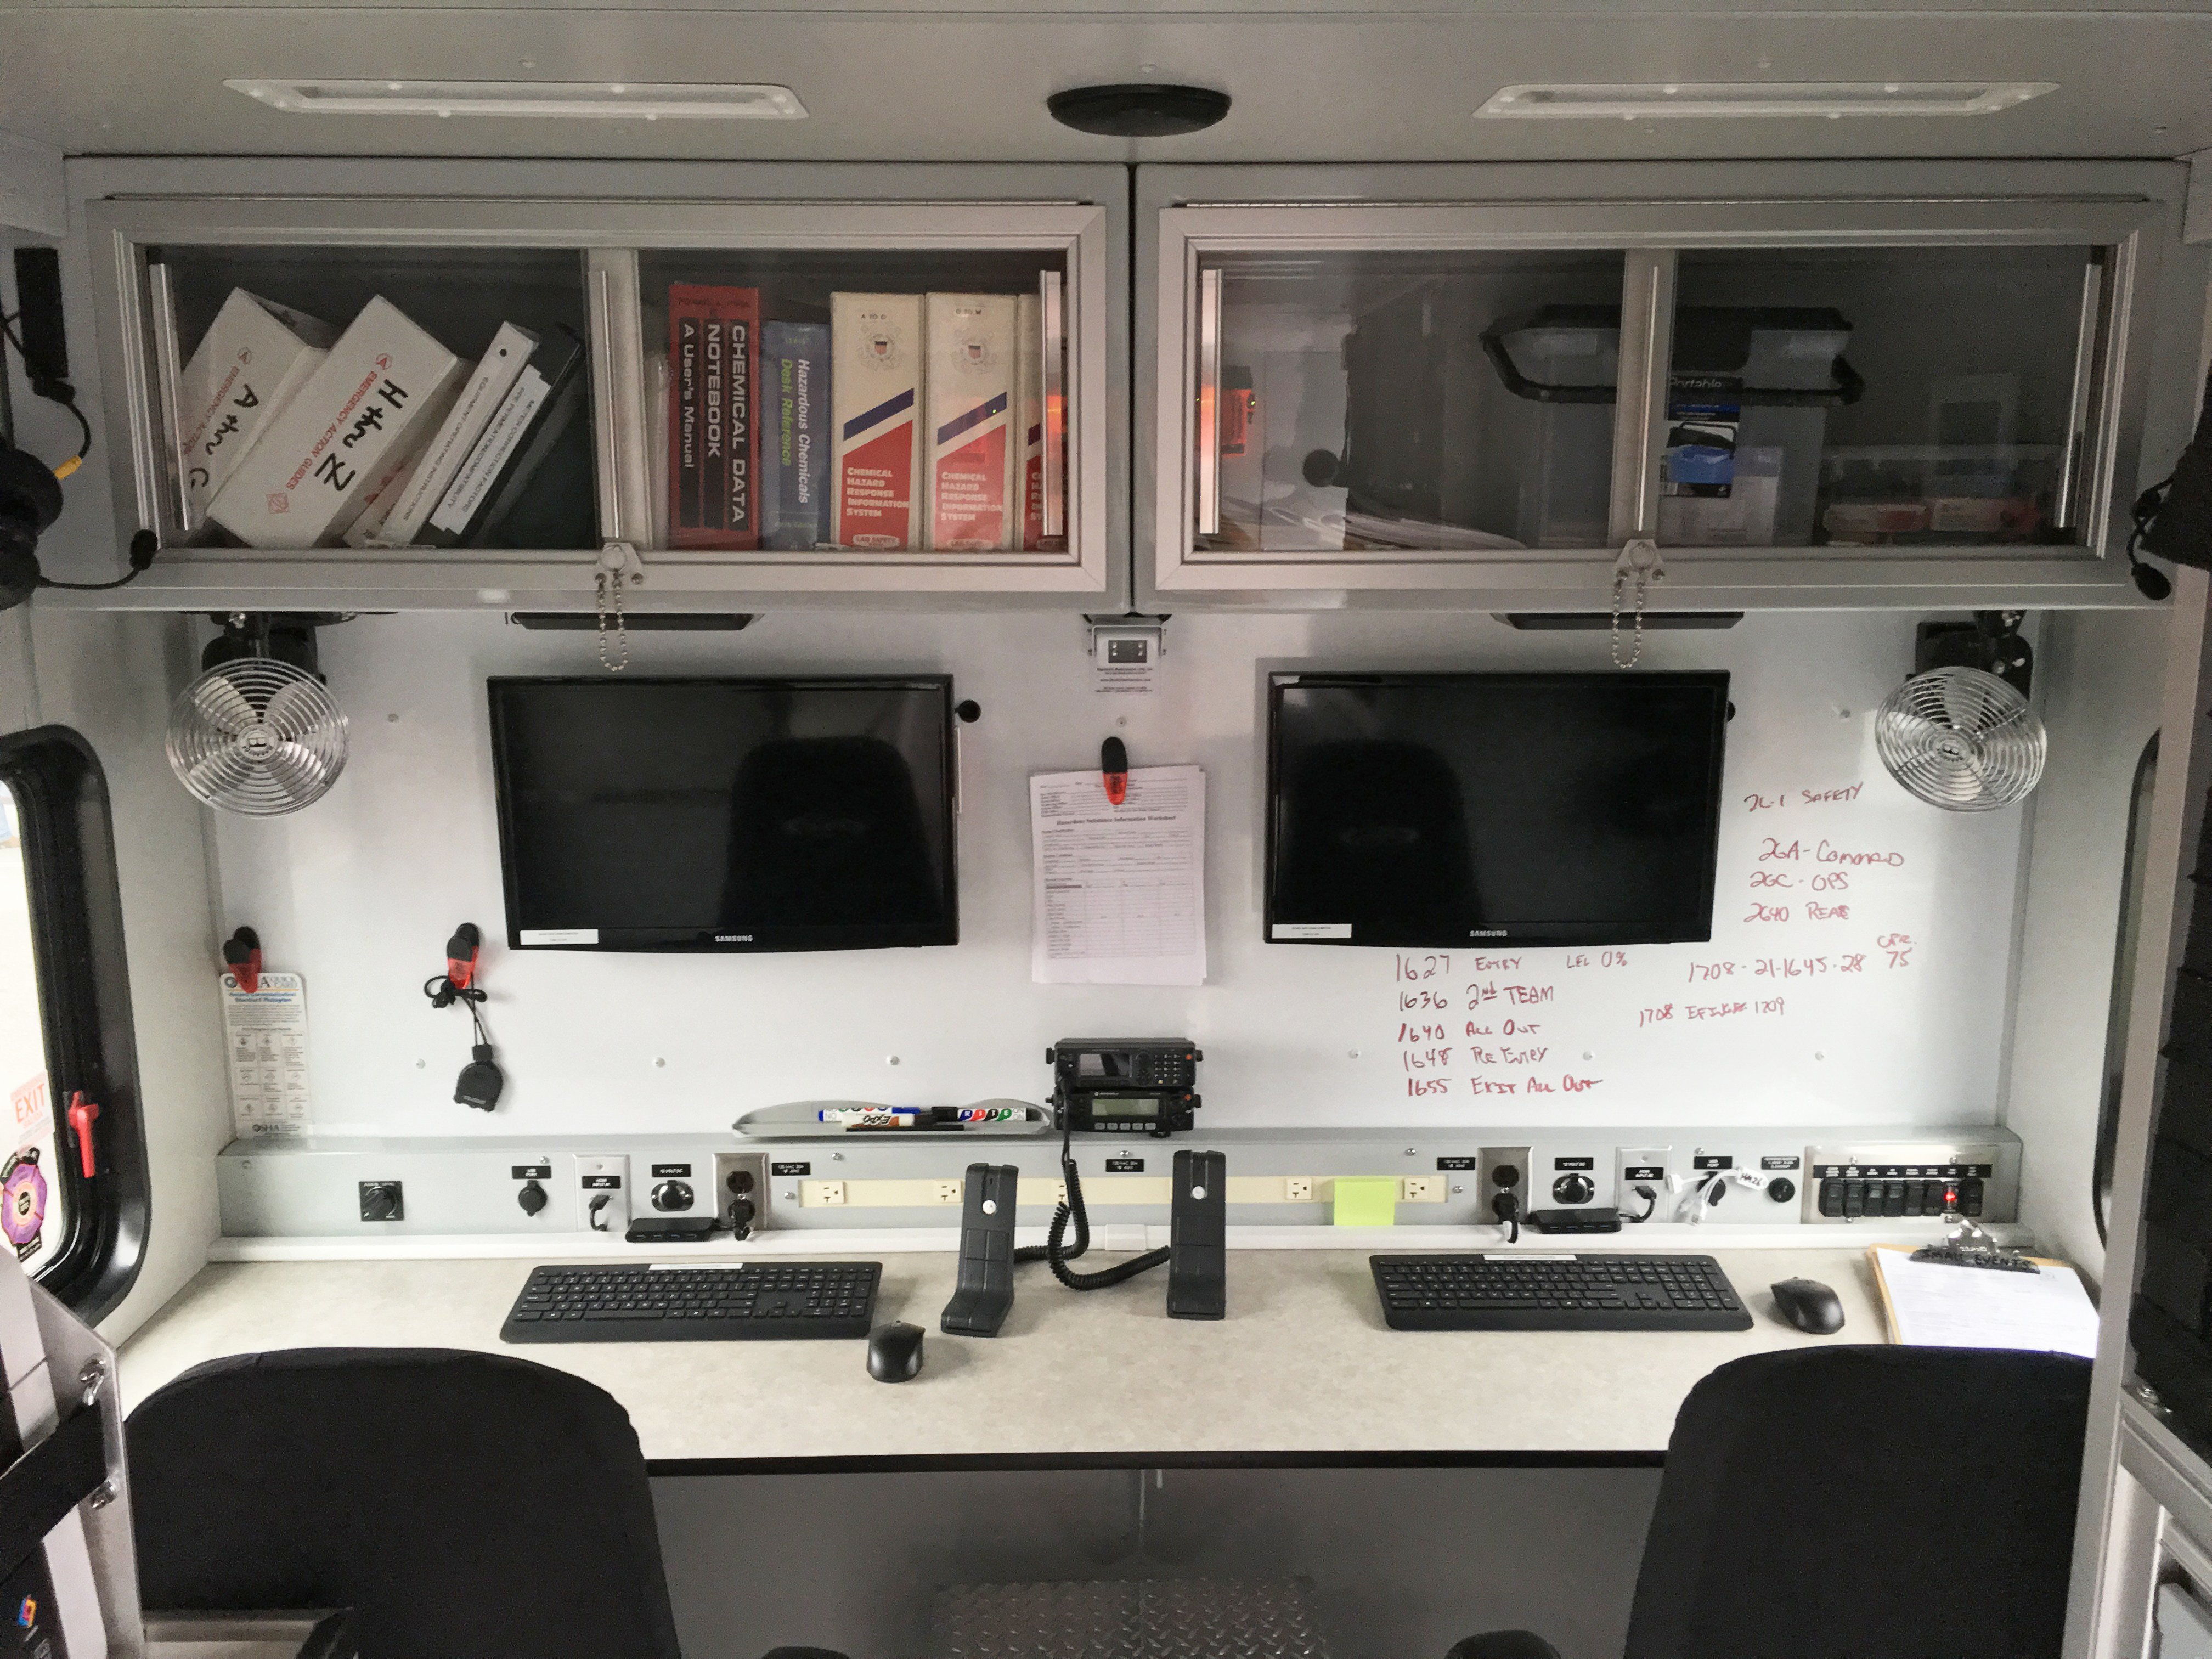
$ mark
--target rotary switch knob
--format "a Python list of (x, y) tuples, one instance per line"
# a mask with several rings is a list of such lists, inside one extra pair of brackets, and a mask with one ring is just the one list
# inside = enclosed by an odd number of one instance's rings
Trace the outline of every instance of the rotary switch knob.
[(1559, 1176), (1552, 1188), (1552, 1195), (1555, 1202), (1564, 1205), (1577, 1206), (1588, 1203), (1595, 1197), (1595, 1183), (1589, 1176), (1579, 1173), (1571, 1173)]
[(679, 1180), (668, 1180), (658, 1183), (651, 1191), (651, 1201), (656, 1211), (669, 1212), (689, 1210), (694, 1202), (693, 1188), (686, 1182)]

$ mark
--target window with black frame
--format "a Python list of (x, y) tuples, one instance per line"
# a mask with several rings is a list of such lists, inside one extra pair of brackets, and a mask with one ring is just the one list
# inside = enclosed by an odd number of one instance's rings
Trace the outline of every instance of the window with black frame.
[(26, 1269), (85, 1317), (97, 1320), (120, 1301), (137, 1272), (147, 1228), (147, 1181), (125, 959), (120, 902), (106, 784), (95, 754), (76, 732), (52, 726), (0, 738), (0, 1086), (9, 1100), (0, 1174), (0, 1237)]

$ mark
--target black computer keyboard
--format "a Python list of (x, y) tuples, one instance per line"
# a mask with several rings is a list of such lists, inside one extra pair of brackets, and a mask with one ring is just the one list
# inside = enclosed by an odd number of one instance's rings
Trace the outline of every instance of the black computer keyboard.
[(641, 1266), (543, 1266), (534, 1268), (501, 1330), (507, 1342), (654, 1341), (859, 1338), (869, 1334), (882, 1268), (879, 1262), (776, 1261), (722, 1265)]
[(1480, 1330), (1731, 1331), (1749, 1329), (1753, 1322), (1714, 1258), (1697, 1255), (1551, 1255), (1516, 1253), (1376, 1255), (1370, 1260), (1388, 1326), (1397, 1330)]

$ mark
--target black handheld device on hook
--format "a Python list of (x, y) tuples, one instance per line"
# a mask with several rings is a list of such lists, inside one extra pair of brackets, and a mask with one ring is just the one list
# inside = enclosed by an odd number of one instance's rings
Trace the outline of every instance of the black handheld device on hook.
[(434, 1009), (444, 1009), (458, 1002), (468, 1009), (476, 1040), (471, 1059), (458, 1076), (453, 1098), (456, 1103), (488, 1112), (495, 1109), (505, 1080), (479, 1010), (487, 995), (477, 983), (482, 933), (474, 923), (460, 923), (447, 943), (447, 971), (426, 981), (422, 990)]

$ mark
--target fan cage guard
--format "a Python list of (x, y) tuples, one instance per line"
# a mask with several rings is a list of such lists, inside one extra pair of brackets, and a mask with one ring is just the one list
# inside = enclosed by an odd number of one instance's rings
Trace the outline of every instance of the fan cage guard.
[(2024, 799), (2040, 781), (2046, 757), (2045, 728), (2019, 691), (2001, 678), (1979, 669), (1950, 666), (1916, 675), (1893, 692), (1879, 710), (1875, 724), (1876, 753), (1893, 778), (1916, 797), (1936, 806), (1959, 811), (1992, 811)]
[(180, 695), (173, 710), (165, 747), (173, 769), (187, 791), (210, 806), (249, 816), (274, 816), (296, 811), (320, 798), (336, 782), (347, 757), (347, 720), (319, 678), (288, 663), (266, 656), (224, 662), (197, 678)]

